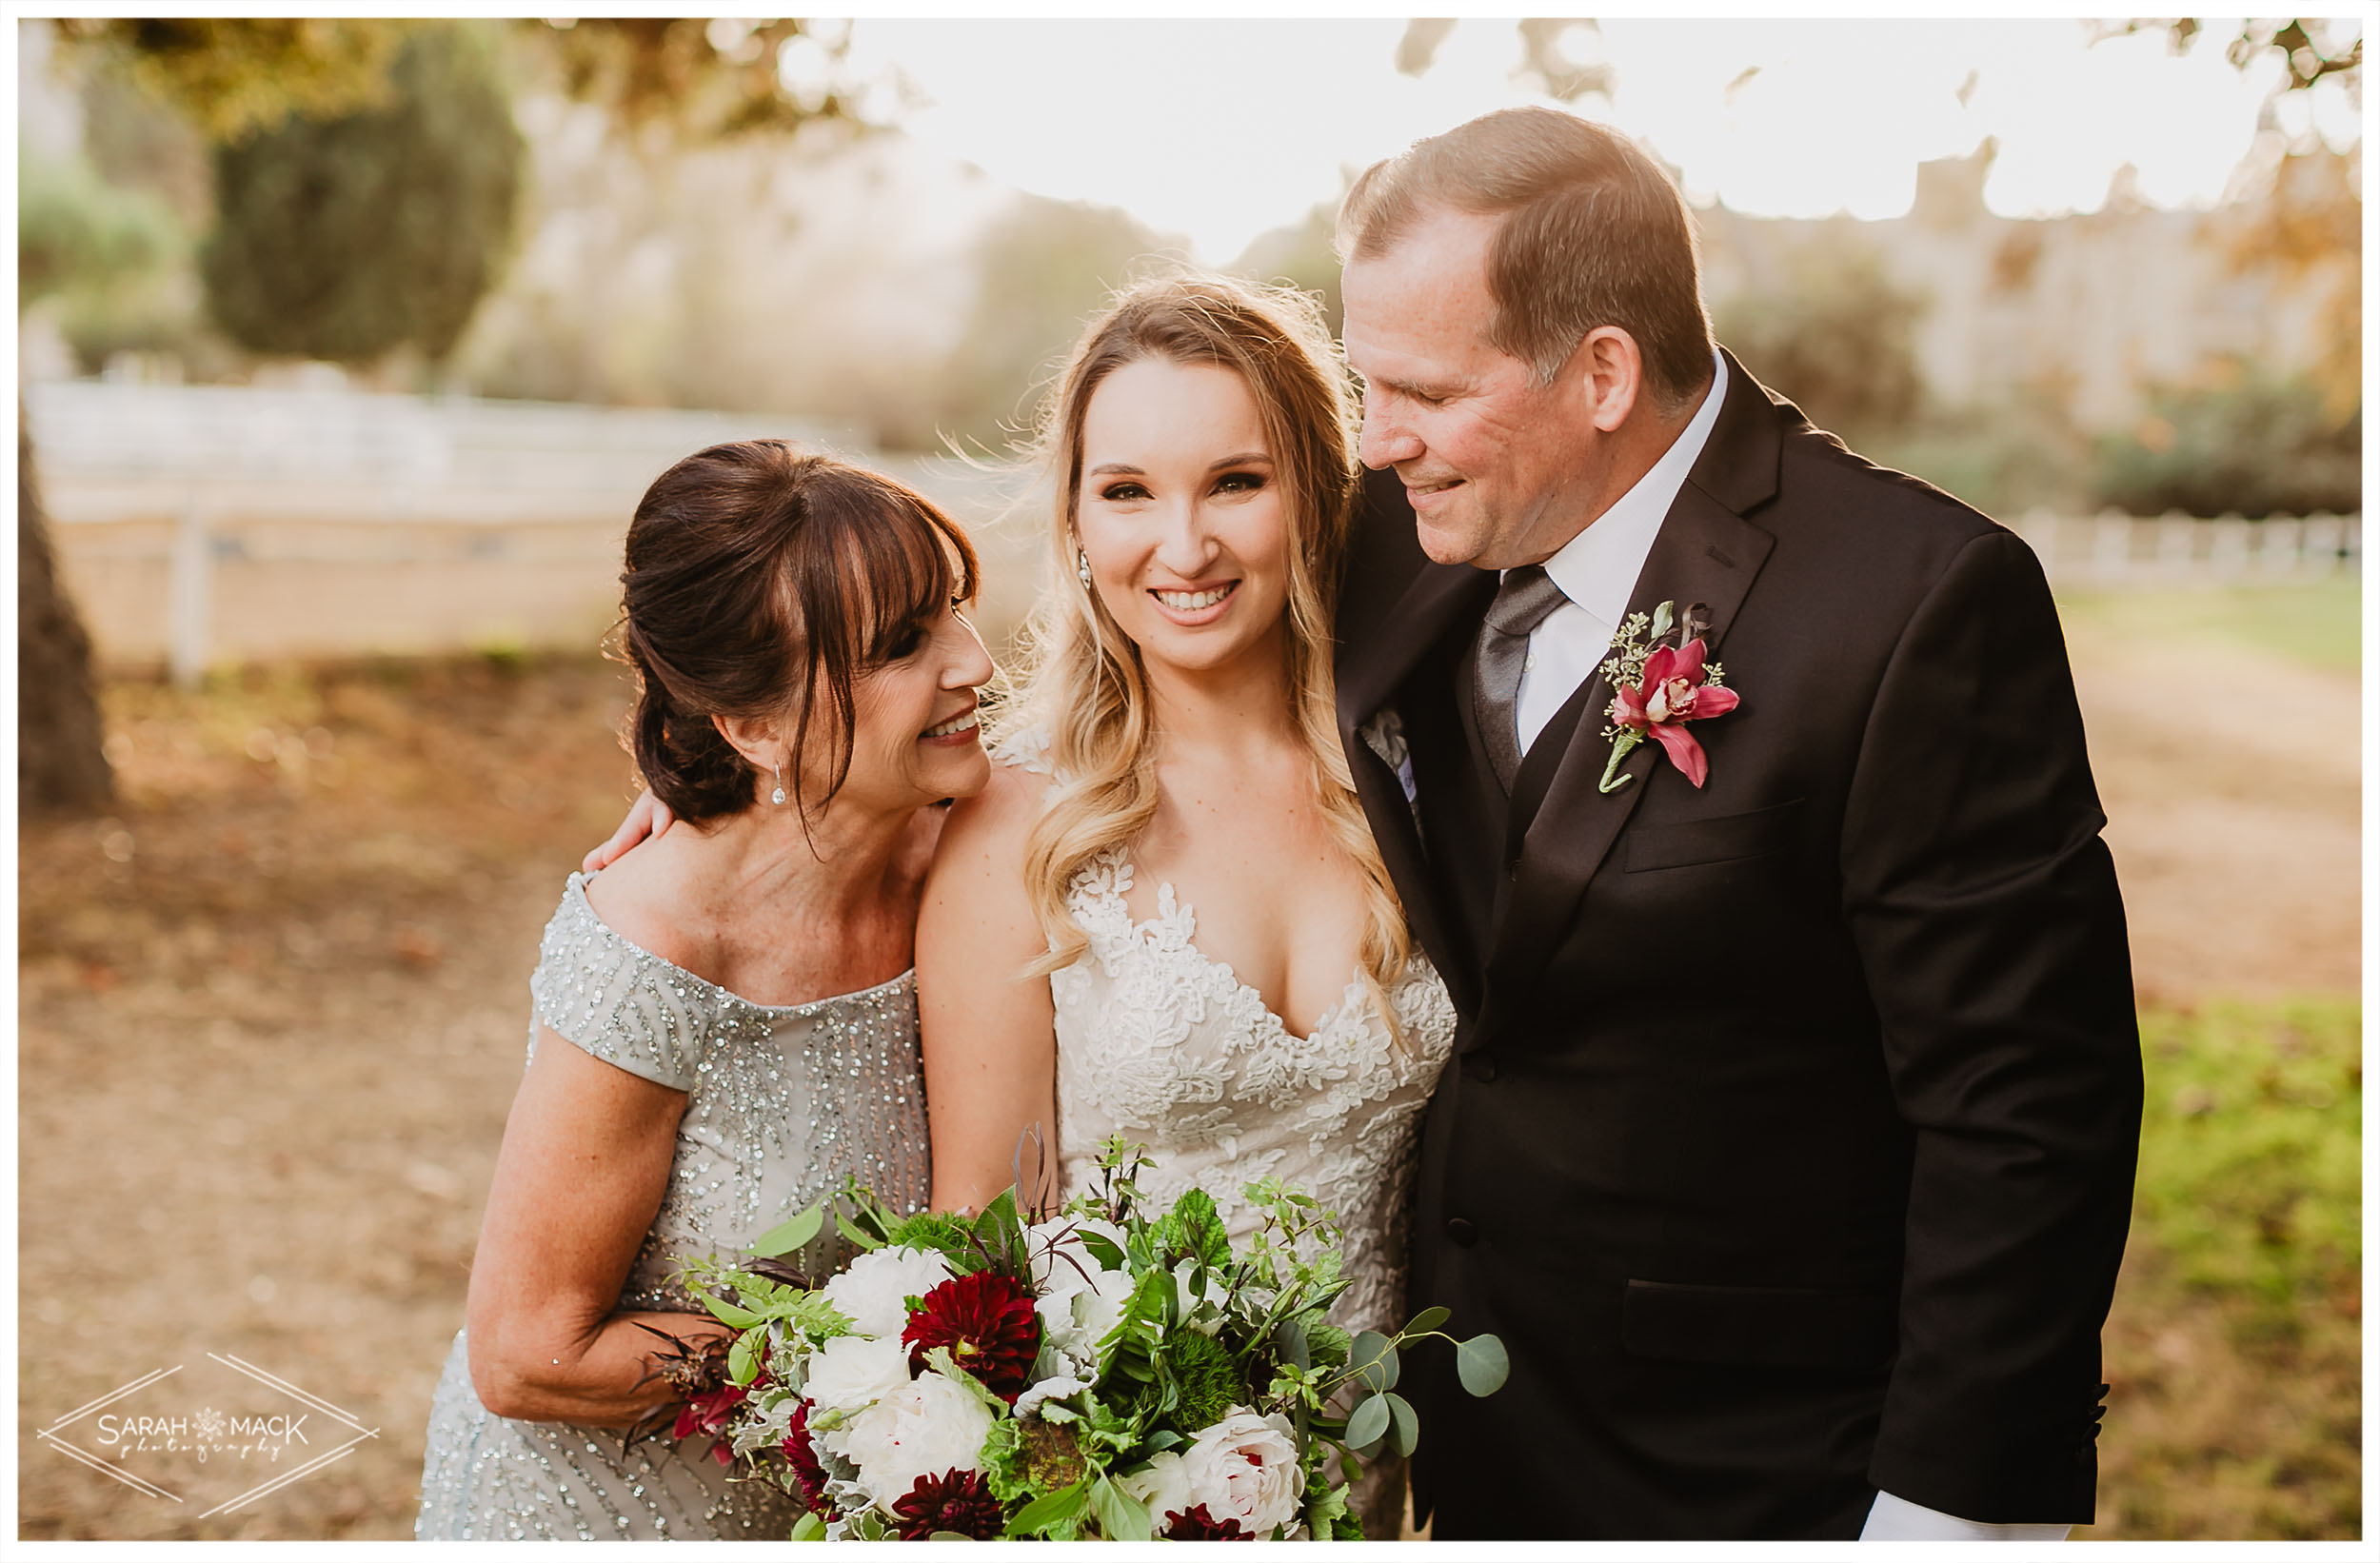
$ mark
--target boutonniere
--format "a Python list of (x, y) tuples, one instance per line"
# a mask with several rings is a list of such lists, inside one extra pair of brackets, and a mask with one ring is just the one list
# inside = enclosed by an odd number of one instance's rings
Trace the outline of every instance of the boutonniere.
[(1676, 647), (1660, 643), (1672, 627), (1673, 603), (1664, 602), (1651, 615), (1630, 614), (1614, 639), (1614, 654), (1601, 667), (1616, 691), (1605, 713), (1610, 722), (1601, 735), (1613, 747), (1598, 791), (1608, 794), (1626, 784), (1634, 776), (1616, 774), (1625, 758), (1650, 735), (1695, 787), (1703, 787), (1708, 772), (1707, 756), (1685, 724), (1723, 715), (1740, 703), (1738, 694), (1723, 685), (1723, 670), (1718, 663), (1706, 663), (1702, 632), (1708, 625), (1699, 603), (1688, 610)]

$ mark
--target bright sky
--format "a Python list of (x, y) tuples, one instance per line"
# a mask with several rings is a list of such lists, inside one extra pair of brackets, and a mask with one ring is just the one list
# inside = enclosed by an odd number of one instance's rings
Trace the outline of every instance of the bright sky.
[[(2172, 56), (2162, 29), (2092, 45), (2075, 19), (1790, 21), (1613, 19), (1564, 34), (1572, 57), (1613, 69), (1612, 92), (1573, 106), (1647, 140), (1682, 172), (1689, 196), (1758, 215), (1895, 217), (1910, 208), (1917, 162), (1970, 153), (1987, 134), (2000, 143), (1984, 198), (2003, 216), (2043, 216), (2097, 209), (2120, 166), (2132, 164), (2143, 197), (2161, 206), (2214, 204), (2255, 142), (2258, 111), (2282, 68), (2271, 58), (2241, 73), (2223, 57), (2236, 23), (2211, 19), (2184, 56)], [(1543, 99), (1514, 79), (1521, 49), (1512, 21), (1463, 19), (1419, 79), (1394, 70), (1403, 20), (1249, 21), (926, 21), (863, 18), (852, 25), (852, 65), (864, 80), (903, 73), (926, 104), (897, 117), (926, 146), (979, 165), (998, 180), (1042, 195), (1121, 206), (1160, 231), (1187, 235), (1200, 260), (1229, 262), (1256, 236), (1339, 194), (1343, 174), (1483, 110)], [(2283, 129), (2345, 148), (2360, 136), (2362, 115), (2331, 79), (2290, 101)]]

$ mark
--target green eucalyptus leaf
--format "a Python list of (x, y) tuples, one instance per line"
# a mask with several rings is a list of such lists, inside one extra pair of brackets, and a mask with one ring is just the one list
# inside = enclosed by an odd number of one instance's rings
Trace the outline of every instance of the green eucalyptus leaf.
[(1294, 1316), (1282, 1320), (1276, 1330), (1273, 1338), (1274, 1347), (1281, 1359), (1297, 1369), (1304, 1370), (1312, 1365), (1307, 1330), (1301, 1320)]
[(751, 1245), (748, 1251), (759, 1256), (775, 1258), (803, 1248), (818, 1237), (827, 1219), (824, 1204), (813, 1205), (764, 1235)]
[(1391, 1396), (1376, 1394), (1368, 1395), (1357, 1404), (1347, 1419), (1345, 1440), (1352, 1448), (1362, 1449), (1377, 1443), (1389, 1428), (1392, 1414), (1388, 1401)]
[(1435, 1331), (1444, 1324), (1451, 1316), (1450, 1310), (1441, 1306), (1427, 1308), (1412, 1319), (1401, 1333), (1408, 1336)]
[(1388, 1394), (1378, 1398), (1385, 1399), (1391, 1419), (1389, 1445), (1392, 1452), (1399, 1455), (1410, 1455), (1418, 1445), (1418, 1420), (1417, 1413), (1405, 1398), (1396, 1394)]
[(1351, 1373), (1366, 1389), (1375, 1392), (1383, 1392), (1395, 1388), (1400, 1375), (1400, 1359), (1394, 1341), (1388, 1336), (1377, 1331), (1366, 1330), (1358, 1334), (1351, 1348), (1349, 1365)]
[(1457, 1364), (1458, 1376), (1465, 1390), (1474, 1396), (1484, 1396), (1493, 1394), (1503, 1386), (1509, 1375), (1509, 1356), (1500, 1339), (1493, 1334), (1484, 1334), (1458, 1343), (1457, 1347)]

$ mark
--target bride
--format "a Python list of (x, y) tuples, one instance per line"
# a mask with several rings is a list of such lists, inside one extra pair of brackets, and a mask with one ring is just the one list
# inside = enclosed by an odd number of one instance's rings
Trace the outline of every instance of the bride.
[[(1216, 279), (1172, 279), (1134, 288), (1091, 326), (1061, 378), (1044, 438), (1056, 482), (1053, 587), (1036, 612), (1018, 691), (999, 720), (991, 786), (954, 807), (930, 872), (918, 930), (918, 989), (937, 1209), (973, 1208), (1033, 1173), (1032, 1139), (1055, 1140), (1061, 1198), (1080, 1191), (1110, 1135), (1143, 1144), (1157, 1163), (1143, 1182), (1161, 1200), (1197, 1186), (1212, 1196), (1238, 1237), (1254, 1226), (1241, 1189), (1267, 1175), (1304, 1186), (1341, 1219), (1349, 1288), (1335, 1314), (1343, 1327), (1393, 1330), (1402, 1321), (1408, 1207), (1420, 1115), (1450, 1049), (1455, 1017), (1441, 983), (1407, 938), (1400, 908), (1359, 807), (1334, 725), (1330, 623), (1354, 493), (1350, 400), (1318, 311), (1303, 296)], [(1397, 1534), (1402, 1474), (1379, 1469), (1358, 1497), (1369, 1535)]]

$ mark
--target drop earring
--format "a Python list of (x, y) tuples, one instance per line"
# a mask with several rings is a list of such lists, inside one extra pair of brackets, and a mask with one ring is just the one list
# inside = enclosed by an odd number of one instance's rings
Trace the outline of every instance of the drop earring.
[(783, 785), (781, 765), (772, 767), (772, 773), (776, 783), (771, 795), (772, 805), (783, 806), (786, 801), (786, 795)]
[(1087, 554), (1078, 548), (1078, 578), (1086, 591), (1092, 589), (1093, 582), (1091, 570), (1087, 561)]

